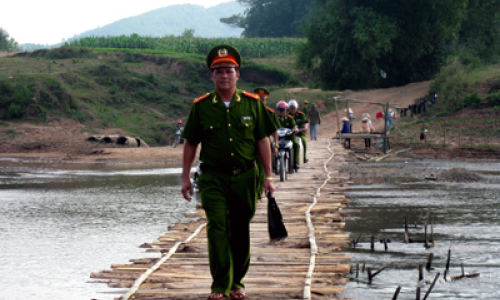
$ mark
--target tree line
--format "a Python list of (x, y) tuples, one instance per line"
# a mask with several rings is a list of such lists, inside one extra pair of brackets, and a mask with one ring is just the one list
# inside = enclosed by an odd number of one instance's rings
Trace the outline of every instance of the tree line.
[(15, 40), (14, 38), (10, 37), (7, 31), (2, 28), (0, 28), (0, 51), (13, 51), (18, 49), (18, 44)]
[(317, 79), (320, 86), (324, 88), (363, 88), (402, 85), (410, 82), (430, 79), (444, 65), (452, 59), (460, 59), (464, 64), (479, 64), (500, 62), (500, 5), (499, 0), (304, 0), (236, 0), (247, 7), (245, 14), (232, 16), (221, 21), (244, 29), (243, 37), (307, 37), (307, 42), (300, 48), (299, 63), (310, 71)]

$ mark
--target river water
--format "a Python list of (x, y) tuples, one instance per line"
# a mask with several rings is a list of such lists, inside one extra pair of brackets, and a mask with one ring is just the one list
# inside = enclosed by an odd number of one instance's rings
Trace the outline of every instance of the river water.
[[(34, 168), (0, 167), (0, 300), (67, 300), (114, 299), (121, 290), (108, 288), (105, 284), (90, 283), (90, 273), (110, 268), (111, 263), (127, 263), (130, 258), (158, 257), (158, 254), (149, 254), (138, 248), (140, 244), (153, 241), (167, 231), (170, 224), (187, 221), (184, 214), (194, 211), (194, 203), (187, 203), (179, 193), (181, 169), (113, 170), (57, 170)], [(460, 275), (462, 262), (467, 273), (479, 272), (481, 277), (453, 282), (438, 282), (428, 299), (500, 299), (500, 163), (466, 163), (443, 161), (420, 161), (416, 162), (366, 163), (351, 163), (343, 171), (356, 182), (347, 193), (350, 198), (346, 228), (352, 239), (363, 233), (355, 252), (350, 247), (344, 250), (353, 256), (352, 265), (363, 264), (375, 271), (391, 263), (391, 266), (375, 277), (371, 285), (367, 284), (366, 273), (352, 274), (343, 297), (358, 299), (391, 299), (397, 286), (403, 287), (397, 299), (415, 299), (416, 286), (422, 287), (422, 298), (429, 285), (418, 281), (418, 264), (425, 264), (429, 253), (434, 253), (433, 270), (424, 272), (425, 280), (432, 280), (437, 272), (443, 273), (447, 252), (452, 249), (450, 275)], [(405, 215), (412, 225), (421, 215), (425, 216), (429, 207), (434, 218), (435, 247), (426, 250), (421, 243), (403, 244)], [(477, 183), (457, 183), (425, 180), (426, 175), (457, 167), (465, 168), (481, 175), (485, 179)], [(390, 240), (387, 253), (379, 241), (382, 237)], [(375, 252), (370, 252), (370, 236), (376, 237)], [(419, 238), (422, 231), (416, 234), (410, 225), (410, 237)]]
[[(353, 256), (352, 265), (355, 271), (357, 263), (360, 269), (358, 279), (354, 271), (343, 295), (343, 297), (356, 299), (392, 299), (397, 286), (402, 286), (398, 299), (416, 299), (416, 288), (421, 287), (421, 300), (430, 286), (425, 280), (432, 281), (438, 272), (442, 274), (427, 299), (500, 299), (500, 163), (473, 163), (442, 161), (405, 162), (381, 163), (352, 163), (343, 170), (349, 174), (355, 183), (347, 194), (351, 200), (348, 210), (349, 214), (346, 218), (346, 229), (351, 235), (351, 241), (362, 233), (360, 241), (354, 252), (352, 245), (345, 250)], [(426, 180), (425, 177), (431, 174), (437, 175), (450, 168), (464, 168), (481, 176), (483, 181), (471, 183), (461, 183)], [(425, 249), (423, 243), (404, 244), (404, 221), (406, 216), (410, 224), (410, 238), (423, 239), (423, 221), (429, 209), (434, 222), (435, 247)], [(442, 280), (449, 248), (451, 251), (451, 263), (449, 275), (460, 275), (462, 263), (466, 273), (480, 273), (480, 277), (449, 282)], [(361, 272), (363, 264), (374, 272), (386, 266), (390, 266), (374, 277), (371, 285), (367, 283), (367, 272)], [(429, 253), (434, 253), (433, 269), (426, 272), (425, 267)], [(418, 264), (424, 264), (424, 283), (418, 281)], [(375, 251), (371, 253), (371, 236), (375, 237)], [(387, 253), (381, 241), (385, 238), (389, 240)], [(415, 220), (419, 224), (415, 230)]]
[(180, 169), (118, 170), (59, 170), (12, 167), (0, 167), (0, 300), (68, 300), (112, 299), (118, 296), (104, 284), (90, 283), (90, 273), (108, 269), (115, 263), (129, 263), (130, 258), (158, 257), (158, 254), (148, 254), (138, 247), (141, 243), (155, 241), (157, 237), (167, 232), (170, 224), (187, 221), (184, 214), (194, 211), (194, 203), (189, 203), (182, 199), (180, 193)]

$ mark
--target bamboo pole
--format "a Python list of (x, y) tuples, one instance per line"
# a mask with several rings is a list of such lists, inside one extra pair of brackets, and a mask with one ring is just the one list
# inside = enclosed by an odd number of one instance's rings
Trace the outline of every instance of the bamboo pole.
[(444, 276), (445, 281), (446, 279), (446, 277), (449, 271), (451, 255), (451, 248), (449, 248), (448, 253), (445, 269)]
[(401, 289), (401, 286), (398, 286), (396, 289), (396, 290), (393, 296), (392, 300), (396, 300), (397, 299)]
[(427, 270), (431, 270), (431, 267), (434, 255), (433, 253), (429, 253), (428, 259), (427, 261), (426, 268)]
[(428, 296), (432, 290), (436, 282), (440, 275), (440, 273), (437, 273), (431, 285), (428, 290), (424, 296), (423, 300), (426, 300)]

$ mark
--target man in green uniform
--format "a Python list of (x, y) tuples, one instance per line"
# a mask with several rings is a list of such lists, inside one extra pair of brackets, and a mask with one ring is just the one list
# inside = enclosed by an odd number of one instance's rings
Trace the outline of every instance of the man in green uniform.
[[(287, 128), (292, 129), (295, 133), (296, 125), (294, 118), (290, 115), (286, 113), (286, 109), (288, 106), (286, 102), (284, 101), (277, 102), (278, 118), (280, 124), (280, 128)], [(299, 145), (295, 138), (295, 134), (294, 132), (291, 140), (292, 140), (294, 151), (294, 162), (295, 160), (294, 167), (296, 172), (299, 168), (299, 163), (298, 163), (300, 155), (299, 150)]]
[(305, 115), (307, 119), (308, 116), (309, 110), (309, 102), (310, 101), (306, 100), (305, 99), (304, 104), (301, 110)]
[(306, 137), (306, 133), (308, 130), (308, 123), (307, 118), (304, 112), (300, 111), (298, 111), (298, 105), (297, 101), (292, 99), (288, 102), (290, 116), (293, 116), (297, 127), (295, 130), (295, 135), (302, 140), (302, 144), (304, 149), (303, 153), (303, 157), (304, 163), (307, 163), (308, 161), (306, 153), (307, 152)]
[(182, 193), (186, 200), (192, 200), (193, 188), (190, 178), (190, 171), (199, 143), (201, 143), (200, 159), (202, 172), (198, 179), (202, 205), (206, 213), (207, 223), (206, 227), (208, 242), (210, 269), (213, 280), (209, 300), (222, 299), (227, 296), (233, 299), (245, 299), (244, 285), (242, 281), (249, 267), (250, 259), (250, 222), (254, 215), (256, 203), (256, 170), (255, 161), (259, 156), (263, 163), (266, 175), (265, 192), (274, 192), (271, 164), (271, 156), (268, 138), (276, 129), (258, 95), (237, 89), (236, 84), (240, 76), (241, 59), (237, 50), (227, 45), (220, 45), (213, 48), (207, 56), (207, 64), (210, 70), (210, 77), (215, 86), (215, 91), (195, 99), (185, 126), (182, 137), (186, 139), (183, 156)]
[[(273, 121), (276, 127), (279, 128), (279, 124), (277, 116), (272, 108), (269, 108), (267, 105), (268, 97), (270, 93), (268, 89), (261, 87), (254, 89), (254, 93), (260, 96), (261, 102), (266, 106), (266, 110)], [(265, 174), (264, 166), (260, 160), (257, 160), (257, 165), (259, 170), (258, 174), (257, 193), (257, 199), (261, 199), (264, 190)], [(277, 153), (278, 144), (275, 142), (273, 147), (271, 143), (271, 149), (272, 157), (275, 157)], [(276, 130), (272, 135), (275, 141), (278, 141), (278, 135)]]

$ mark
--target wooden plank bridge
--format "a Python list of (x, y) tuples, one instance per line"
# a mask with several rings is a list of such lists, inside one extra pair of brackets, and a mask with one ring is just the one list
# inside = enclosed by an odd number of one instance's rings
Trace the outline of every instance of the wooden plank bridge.
[[(340, 166), (345, 163), (346, 152), (337, 140), (321, 139), (308, 142), (308, 153), (309, 163), (304, 165), (299, 172), (289, 176), (289, 180), (283, 182), (275, 181), (275, 196), (282, 213), (289, 235), (286, 240), (270, 244), (267, 228), (267, 199), (257, 205), (257, 211), (251, 225), (251, 249), (252, 253), (250, 269), (244, 280), (246, 287), (247, 299), (341, 299), (342, 286), (347, 282), (346, 274), (350, 271), (350, 257), (340, 253), (341, 248), (349, 243), (349, 235), (343, 232), (344, 223), (342, 212), (348, 201), (342, 192), (349, 186), (348, 178), (342, 178), (339, 173)], [(210, 292), (211, 279), (208, 262), (204, 212), (201, 208), (197, 208), (195, 213), (189, 215), (197, 220), (187, 223), (179, 223), (170, 227), (170, 231), (148, 246), (147, 252), (160, 252), (162, 257), (154, 258), (133, 259), (131, 264), (112, 265), (111, 269), (91, 274), (94, 282), (104, 282), (121, 294), (118, 299), (206, 299)]]

